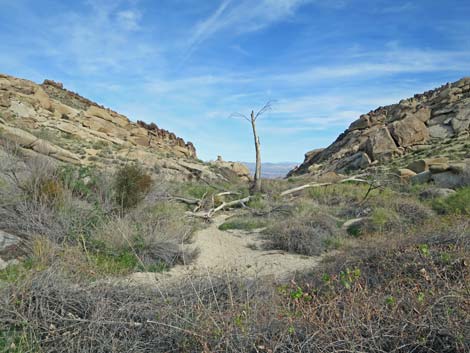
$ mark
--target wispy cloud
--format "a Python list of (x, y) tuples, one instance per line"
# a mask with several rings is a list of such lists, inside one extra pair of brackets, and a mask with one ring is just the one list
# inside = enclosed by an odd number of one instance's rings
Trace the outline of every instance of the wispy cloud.
[(385, 14), (396, 14), (400, 13), (407, 12), (417, 9), (417, 5), (415, 3), (411, 2), (406, 2), (402, 4), (398, 4), (390, 6), (386, 6), (379, 9), (378, 12)]
[(140, 22), (141, 16), (142, 16), (140, 12), (136, 10), (123, 10), (125, 11), (121, 11), (117, 12), (117, 17), (118, 21), (124, 29), (131, 30), (131, 31), (140, 29), (139, 20)]
[(243, 33), (256, 31), (266, 27), (273, 23), (292, 16), (298, 8), (302, 5), (312, 1), (313, 0), (263, 0), (254, 2), (250, 0), (240, 0), (236, 1), (228, 0), (223, 0), (220, 4), (207, 18), (202, 21), (198, 22), (193, 30), (194, 34), (188, 39), (188, 50), (184, 60), (187, 60), (200, 45), (218, 32), (229, 29), (233, 33)]

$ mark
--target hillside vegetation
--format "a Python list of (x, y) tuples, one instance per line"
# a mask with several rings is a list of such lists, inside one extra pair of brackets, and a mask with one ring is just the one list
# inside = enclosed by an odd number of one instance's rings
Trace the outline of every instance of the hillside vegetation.
[[(0, 351), (11, 352), (363, 352), (465, 352), (470, 350), (470, 207), (469, 186), (460, 187), (446, 196), (436, 194), (434, 185), (412, 185), (384, 175), (362, 176), (366, 183), (351, 181), (311, 187), (282, 195), (283, 191), (318, 181), (308, 177), (283, 180), (264, 180), (262, 193), (252, 196), (246, 203), (219, 210), (230, 217), (218, 229), (257, 240), (251, 251), (261, 255), (276, 251), (278, 256), (287, 253), (317, 259), (316, 265), (280, 278), (274, 275), (248, 276), (236, 269), (200, 272), (177, 281), (165, 281), (175, 266), (188, 267), (197, 259), (198, 251), (191, 243), (201, 230), (210, 226), (213, 219), (203, 212), (248, 196), (248, 184), (235, 179), (208, 184), (202, 181), (170, 183), (131, 161), (113, 171), (92, 166), (74, 166), (58, 163), (49, 158), (25, 154), (21, 147), (3, 142), (0, 152), (0, 230), (18, 240), (0, 252), (0, 257), (9, 264), (0, 271)], [(153, 274), (158, 281), (135, 282), (130, 280), (135, 273)]]

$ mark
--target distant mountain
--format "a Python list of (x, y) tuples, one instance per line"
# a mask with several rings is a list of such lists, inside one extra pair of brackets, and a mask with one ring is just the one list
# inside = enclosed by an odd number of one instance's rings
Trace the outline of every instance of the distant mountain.
[[(282, 178), (286, 176), (288, 172), (294, 168), (299, 165), (299, 163), (293, 162), (282, 162), (278, 163), (262, 163), (262, 177), (271, 179), (278, 178)], [(247, 162), (241, 162), (249, 168), (253, 175), (255, 171), (255, 163)]]

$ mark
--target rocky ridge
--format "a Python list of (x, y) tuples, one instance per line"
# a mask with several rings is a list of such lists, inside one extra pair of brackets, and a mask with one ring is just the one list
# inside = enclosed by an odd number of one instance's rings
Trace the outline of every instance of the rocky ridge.
[(214, 169), (198, 160), (194, 145), (153, 123), (149, 124), (141, 121), (131, 122), (127, 117), (64, 88), (63, 84), (47, 79), (40, 85), (30, 81), (0, 74), (0, 136), (3, 140), (17, 143), (27, 153), (44, 155), (60, 162), (72, 163), (78, 165), (118, 166), (136, 159), (164, 178), (184, 180), (196, 178), (217, 179), (221, 177)]
[(454, 83), (449, 83), (437, 89), (418, 94), (411, 98), (405, 99), (396, 104), (379, 108), (361, 116), (349, 126), (347, 130), (338, 137), (334, 143), (324, 149), (319, 149), (307, 152), (303, 163), (288, 173), (289, 176), (311, 173), (315, 174), (333, 171), (343, 173), (367, 168), (372, 165), (399, 160), (410, 154), (434, 149), (434, 153), (439, 154), (434, 148), (438, 145), (447, 144), (458, 145), (462, 147), (459, 156), (453, 156), (461, 159), (470, 158), (465, 143), (469, 141), (470, 127), (470, 78), (466, 77)]

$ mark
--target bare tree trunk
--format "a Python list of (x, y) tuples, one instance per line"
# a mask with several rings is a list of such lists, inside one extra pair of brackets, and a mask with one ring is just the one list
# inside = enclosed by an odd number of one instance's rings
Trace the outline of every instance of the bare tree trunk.
[(253, 110), (251, 113), (251, 122), (254, 138), (255, 147), (256, 153), (256, 165), (254, 179), (253, 191), (256, 192), (261, 192), (261, 164), (260, 143), (259, 138), (257, 134), (256, 127), (256, 118)]

